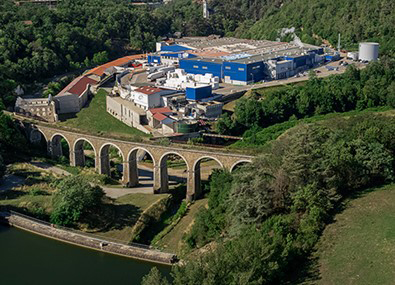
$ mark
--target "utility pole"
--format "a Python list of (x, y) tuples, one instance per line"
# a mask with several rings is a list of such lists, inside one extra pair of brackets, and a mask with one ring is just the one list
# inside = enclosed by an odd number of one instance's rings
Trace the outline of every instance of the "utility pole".
[(341, 49), (341, 35), (339, 32), (338, 37), (338, 44), (337, 47), (339, 53)]

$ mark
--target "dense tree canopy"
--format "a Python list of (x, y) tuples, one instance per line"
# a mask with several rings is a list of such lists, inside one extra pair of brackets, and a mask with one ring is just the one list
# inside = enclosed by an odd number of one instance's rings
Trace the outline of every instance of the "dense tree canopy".
[(56, 74), (62, 74), (72, 70), (84, 68), (103, 63), (112, 58), (128, 53), (140, 52), (142, 50), (151, 50), (158, 36), (165, 34), (168, 29), (167, 19), (162, 16), (151, 13), (145, 8), (136, 7), (131, 5), (127, 1), (119, 0), (108, 1), (102, 0), (64, 0), (60, 2), (56, 9), (49, 9), (45, 6), (37, 5), (28, 5), (16, 6), (13, 0), (6, 0), (0, 2), (0, 77), (1, 97), (7, 106), (13, 105), (15, 99), (12, 92), (18, 84), (28, 84), (48, 78)]
[[(248, 130), (245, 134), (246, 142), (256, 139), (255, 135), (263, 129), (273, 125), (291, 120), (337, 112), (345, 112), (353, 110), (362, 110), (368, 108), (382, 106), (389, 106), (394, 107), (395, 63), (392, 59), (384, 59), (380, 62), (371, 63), (364, 70), (359, 70), (353, 66), (349, 66), (345, 74), (332, 76), (325, 78), (318, 78), (313, 75), (305, 85), (292, 85), (259, 94), (256, 90), (248, 97), (243, 98), (237, 102), (234, 115), (232, 120), (225, 114), (217, 124), (217, 131), (224, 133), (241, 134)], [(259, 140), (254, 142), (259, 145)]]
[[(389, 115), (355, 116), (347, 119), (337, 118), (319, 123), (297, 126), (280, 139), (272, 142), (271, 147), (251, 164), (244, 167), (232, 175), (228, 173), (216, 173), (211, 183), (212, 192), (209, 196), (209, 208), (198, 215), (192, 229), (186, 238), (190, 247), (198, 248), (214, 241), (214, 244), (208, 252), (173, 269), (174, 284), (284, 284), (294, 277), (318, 240), (321, 232), (333, 214), (333, 210), (343, 198), (372, 186), (377, 186), (393, 181), (395, 166), (394, 162), (395, 146), (393, 139), (395, 132), (395, 119)], [(221, 189), (220, 184), (224, 183), (225, 187)]]

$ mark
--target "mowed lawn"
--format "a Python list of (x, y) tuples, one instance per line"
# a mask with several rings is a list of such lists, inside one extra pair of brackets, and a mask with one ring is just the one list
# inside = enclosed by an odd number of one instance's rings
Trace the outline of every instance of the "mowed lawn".
[(147, 137), (150, 136), (140, 131), (121, 122), (106, 112), (106, 98), (107, 92), (101, 88), (86, 107), (76, 114), (76, 117), (68, 119), (64, 122), (60, 122), (59, 125), (84, 130), (82, 131), (88, 132), (94, 135), (102, 134), (105, 135), (110, 135), (122, 137), (138, 136), (139, 137)]
[(349, 206), (340, 214), (336, 215), (336, 221), (325, 229), (324, 233), (319, 245), (319, 265), (321, 278), (317, 284), (349, 284), (368, 285), (377, 284), (384, 285), (386, 284), (391, 285), (395, 284), (395, 184), (378, 189), (350, 202)]

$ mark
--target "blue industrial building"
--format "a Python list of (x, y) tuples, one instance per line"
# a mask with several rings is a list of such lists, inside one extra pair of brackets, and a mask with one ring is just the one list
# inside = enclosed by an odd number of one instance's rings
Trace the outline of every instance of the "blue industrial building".
[[(243, 85), (260, 81), (265, 80), (286, 78), (294, 75), (299, 72), (312, 67), (317, 63), (316, 56), (323, 53), (322, 49), (317, 49), (304, 55), (284, 56), (272, 58), (263, 56), (252, 56), (234, 60), (230, 60), (206, 58), (188, 58), (180, 59), (179, 64), (180, 68), (184, 69), (187, 73), (198, 74), (204, 74), (209, 73), (222, 79), (226, 82), (234, 84)], [(281, 66), (285, 66), (283, 71), (281, 70)]]
[(186, 89), (186, 99), (189, 100), (199, 101), (202, 100), (212, 97), (212, 88), (209, 84), (208, 86), (204, 86), (188, 87)]
[[(186, 38), (183, 42), (182, 38), (179, 42), (189, 46), (188, 47), (181, 44), (168, 45), (167, 43), (158, 43), (157, 52), (148, 56), (148, 64), (154, 64), (177, 65), (188, 73), (193, 74), (210, 74), (219, 77), (223, 82), (240, 85), (244, 85), (265, 80), (275, 80), (289, 77), (313, 67), (318, 64), (325, 61), (324, 51), (323, 48), (307, 45), (301, 47), (294, 44), (276, 42), (247, 40), (231, 38), (226, 38), (208, 39), (209, 38), (190, 39)], [(223, 54), (218, 56), (214, 56), (217, 51)], [(210, 55), (206, 58), (205, 53)]]

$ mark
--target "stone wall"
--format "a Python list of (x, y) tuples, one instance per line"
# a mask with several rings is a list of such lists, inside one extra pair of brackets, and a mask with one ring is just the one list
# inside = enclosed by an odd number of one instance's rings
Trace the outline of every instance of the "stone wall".
[(95, 238), (78, 233), (58, 228), (54, 225), (41, 221), (36, 220), (17, 213), (4, 213), (0, 213), (0, 219), (12, 226), (54, 239), (81, 246), (96, 250), (133, 258), (150, 261), (155, 263), (170, 264), (174, 263), (178, 260), (174, 254), (165, 253), (147, 248), (133, 246), (117, 243)]

